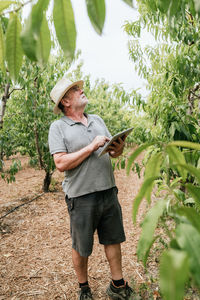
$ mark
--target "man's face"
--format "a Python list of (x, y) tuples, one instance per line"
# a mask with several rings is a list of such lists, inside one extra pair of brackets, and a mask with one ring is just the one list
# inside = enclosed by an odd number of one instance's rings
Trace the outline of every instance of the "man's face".
[(79, 88), (79, 86), (75, 85), (68, 91), (65, 98), (72, 107), (76, 108), (81, 107), (85, 107), (88, 102), (88, 100), (84, 93), (82, 89)]

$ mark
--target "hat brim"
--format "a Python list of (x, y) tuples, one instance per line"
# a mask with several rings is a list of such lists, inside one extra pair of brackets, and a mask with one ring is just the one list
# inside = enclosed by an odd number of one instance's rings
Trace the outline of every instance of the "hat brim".
[(78, 85), (81, 90), (83, 87), (84, 81), (82, 80), (74, 82), (72, 84), (66, 87), (66, 88), (60, 96), (58, 100), (57, 101), (56, 105), (55, 105), (53, 110), (54, 114), (58, 114), (62, 112), (58, 107), (59, 104), (61, 100), (67, 91), (73, 87), (73, 86)]

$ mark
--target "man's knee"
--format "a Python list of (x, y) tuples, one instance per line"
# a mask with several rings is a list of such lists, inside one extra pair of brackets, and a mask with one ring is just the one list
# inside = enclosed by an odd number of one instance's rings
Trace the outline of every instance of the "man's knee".
[(81, 267), (79, 268), (83, 267), (87, 264), (88, 258), (89, 257), (84, 257), (79, 254), (79, 252), (74, 249), (72, 249), (72, 258), (74, 266)]
[(108, 260), (118, 258), (122, 257), (121, 256), (121, 244), (112, 244), (110, 245), (104, 245), (105, 252), (108, 259)]

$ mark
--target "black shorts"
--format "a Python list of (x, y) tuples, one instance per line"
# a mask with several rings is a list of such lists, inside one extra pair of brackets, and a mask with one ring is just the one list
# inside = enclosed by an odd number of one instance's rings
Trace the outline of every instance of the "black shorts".
[(125, 241), (125, 235), (124, 231), (122, 218), (121, 207), (118, 201), (117, 192), (118, 192), (117, 187), (113, 187), (113, 188), (106, 190), (92, 193), (78, 197), (72, 198), (65, 198), (67, 204), (70, 217), (70, 231), (72, 239), (72, 246), (80, 255), (84, 257), (88, 257), (92, 252), (93, 245), (94, 235), (95, 230), (97, 229), (98, 236), (100, 244), (107, 245), (113, 244), (117, 244)]

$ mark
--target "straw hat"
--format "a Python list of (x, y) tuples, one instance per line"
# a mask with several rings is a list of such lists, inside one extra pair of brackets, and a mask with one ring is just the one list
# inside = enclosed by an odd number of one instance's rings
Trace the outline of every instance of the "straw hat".
[(64, 77), (63, 78), (59, 80), (51, 91), (50, 96), (53, 101), (55, 104), (55, 106), (53, 110), (54, 113), (57, 114), (61, 113), (61, 111), (58, 107), (59, 104), (62, 98), (69, 89), (76, 85), (78, 85), (80, 88), (81, 89), (83, 88), (83, 84), (84, 84), (83, 80), (78, 81), (74, 82)]

